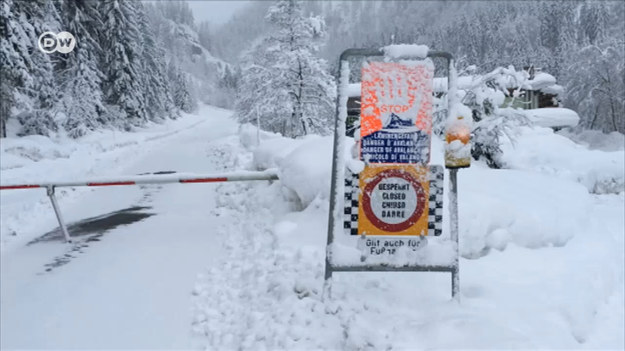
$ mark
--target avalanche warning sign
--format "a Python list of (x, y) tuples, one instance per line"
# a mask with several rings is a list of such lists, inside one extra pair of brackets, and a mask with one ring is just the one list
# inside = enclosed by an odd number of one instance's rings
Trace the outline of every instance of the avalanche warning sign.
[(360, 156), (363, 161), (372, 164), (376, 163), (389, 164), (428, 164), (430, 156), (430, 140), (432, 120), (432, 94), (433, 66), (430, 60), (402, 64), (396, 63), (372, 62), (364, 65), (362, 71), (361, 96), (361, 141)]

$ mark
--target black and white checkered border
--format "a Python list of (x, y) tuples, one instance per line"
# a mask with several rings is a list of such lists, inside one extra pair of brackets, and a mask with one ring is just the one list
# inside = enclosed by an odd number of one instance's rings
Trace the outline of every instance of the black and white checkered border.
[[(431, 165), (429, 176), (429, 201), (428, 224), (428, 236), (438, 236), (442, 235), (443, 199), (444, 173), (444, 168), (439, 165)], [(344, 208), (344, 232), (348, 235), (359, 235), (358, 230), (358, 204), (359, 176), (346, 170), (345, 181)]]
[(346, 169), (345, 182), (344, 212), (344, 230), (347, 235), (358, 235), (358, 207), (359, 175), (351, 173), (350, 171)]
[(443, 214), (443, 205), (444, 169), (441, 165), (431, 165), (429, 175), (429, 201), (428, 224), (428, 236), (438, 236), (442, 235), (443, 221), (442, 222)]

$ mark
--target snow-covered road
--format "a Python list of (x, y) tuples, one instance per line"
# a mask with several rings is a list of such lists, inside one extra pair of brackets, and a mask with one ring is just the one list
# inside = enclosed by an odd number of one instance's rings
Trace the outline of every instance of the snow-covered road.
[[(88, 236), (79, 238), (75, 244), (67, 245), (58, 240), (15, 247), (2, 253), (1, 348), (42, 348), (140, 348), (145, 349), (170, 348), (185, 349), (193, 346), (190, 325), (192, 314), (191, 292), (198, 272), (218, 256), (224, 239), (214, 229), (225, 219), (209, 215), (214, 203), (215, 184), (173, 184), (164, 186), (118, 187), (87, 191), (75, 198), (61, 197), (60, 205), (69, 222), (134, 206), (147, 207), (141, 211), (154, 215), (139, 222), (109, 230), (95, 241), (85, 241)], [(224, 170), (233, 160), (223, 158), (224, 144), (236, 130), (236, 124), (228, 118), (229, 112), (216, 109), (203, 110), (202, 120), (176, 133), (161, 133), (160, 137), (102, 154), (102, 159), (115, 164), (117, 170), (106, 174), (128, 175), (165, 170), (206, 173)], [(32, 190), (30, 196), (46, 196), (42, 190)], [(45, 215), (53, 216), (52, 210), (42, 205)], [(62, 257), (70, 258), (61, 265), (53, 265)], [(92, 167), (97, 168), (100, 164), (95, 162)]]

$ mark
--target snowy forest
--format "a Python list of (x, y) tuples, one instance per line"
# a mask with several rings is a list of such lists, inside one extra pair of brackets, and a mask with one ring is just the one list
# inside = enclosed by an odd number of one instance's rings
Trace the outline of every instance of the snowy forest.
[[(428, 45), (431, 49), (449, 51), (456, 57), (459, 69), (473, 66), (475, 74), (484, 74), (498, 67), (536, 67), (556, 77), (564, 92), (560, 97), (564, 107), (577, 111), (581, 118), (578, 128), (625, 132), (625, 3), (621, 1), (361, 1), (251, 2), (222, 26), (195, 20), (187, 2), (113, 0), (99, 1), (37, 0), (33, 1), (3, 0), (0, 9), (1, 120), (2, 136), (63, 133), (75, 138), (97, 129), (110, 128), (128, 130), (194, 110), (199, 102), (234, 109), (240, 122), (259, 123), (263, 128), (293, 137), (311, 133), (326, 134), (332, 129), (338, 54), (348, 47), (379, 47), (396, 43), (415, 43)], [(43, 31), (75, 33), (78, 43), (73, 52), (46, 54), (36, 49), (37, 38)]]
[[(199, 97), (204, 102), (217, 104), (217, 77), (227, 70), (227, 64), (215, 58), (202, 46), (188, 5), (182, 2), (98, 1), (71, 1), (39, 0), (35, 1), (3, 0), (0, 9), (0, 28), (2, 39), (0, 54), (1, 76), (1, 115), (2, 137), (9, 130), (18, 135), (45, 134), (59, 131), (75, 138), (100, 128), (111, 128), (127, 130), (144, 125), (148, 122), (177, 117), (180, 111), (190, 112), (196, 109)], [(47, 31), (75, 33), (78, 43), (71, 53), (44, 53), (36, 48), (39, 34)]]

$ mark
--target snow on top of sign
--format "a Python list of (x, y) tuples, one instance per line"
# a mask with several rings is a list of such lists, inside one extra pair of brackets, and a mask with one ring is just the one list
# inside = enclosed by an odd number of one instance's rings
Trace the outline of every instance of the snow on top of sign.
[(352, 83), (347, 86), (346, 93), (348, 97), (360, 97), (361, 93), (361, 84), (359, 83)]
[(426, 58), (430, 49), (426, 45), (404, 44), (396, 44), (394, 45), (389, 45), (382, 48), (385, 56), (392, 58)]
[(579, 122), (580, 118), (575, 111), (565, 108), (540, 108), (538, 109), (532, 109), (523, 111), (530, 121), (531, 121), (536, 125), (543, 127), (563, 127), (567, 126), (572, 127), (576, 126)]

